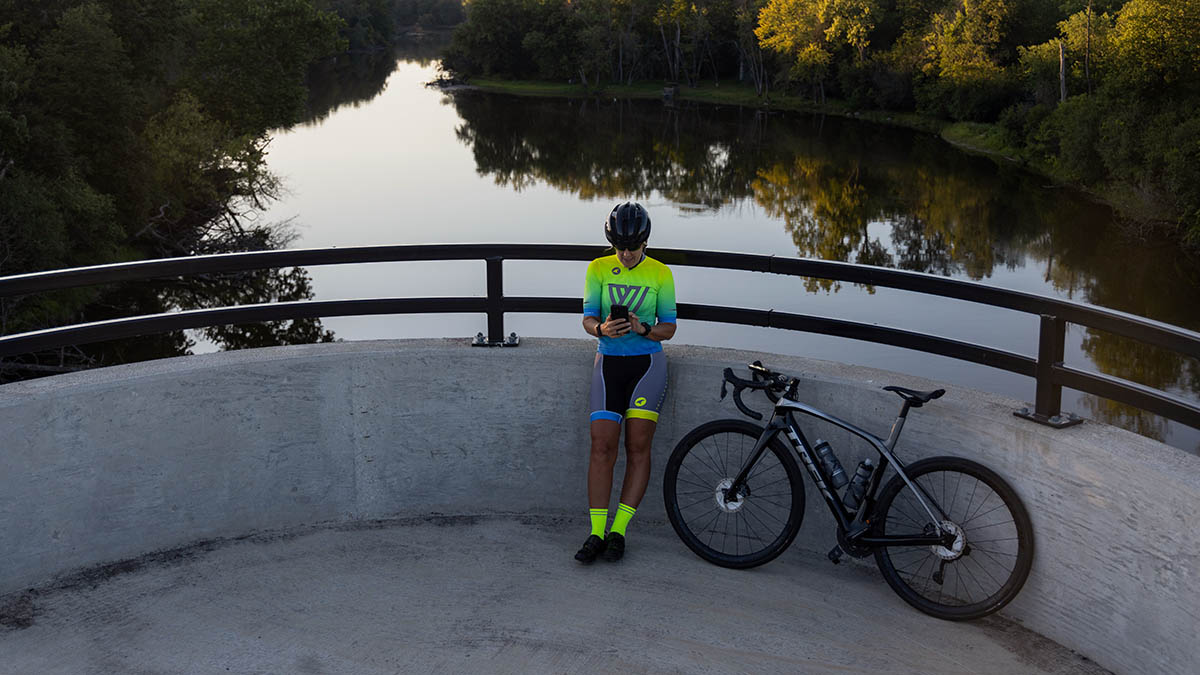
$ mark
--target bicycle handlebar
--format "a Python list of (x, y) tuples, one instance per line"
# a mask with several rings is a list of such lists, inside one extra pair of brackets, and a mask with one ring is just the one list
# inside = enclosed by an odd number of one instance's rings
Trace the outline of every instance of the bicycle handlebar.
[[(763, 415), (745, 406), (741, 398), (741, 389), (766, 390), (769, 396), (773, 392), (783, 392), (794, 384), (794, 380), (784, 375), (772, 372), (757, 361), (749, 366), (756, 376), (761, 374), (763, 381), (751, 380), (746, 380), (736, 376), (731, 368), (724, 369), (720, 397), (722, 401), (727, 395), (726, 383), (734, 385), (734, 402), (738, 409), (744, 414), (756, 420), (761, 420)], [(772, 398), (777, 401), (777, 396)]]

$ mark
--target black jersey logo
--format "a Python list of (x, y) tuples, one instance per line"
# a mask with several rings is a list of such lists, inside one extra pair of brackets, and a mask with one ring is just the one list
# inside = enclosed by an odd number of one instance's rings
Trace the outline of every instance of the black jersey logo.
[(622, 304), (628, 306), (630, 310), (636, 313), (641, 309), (641, 305), (647, 294), (649, 287), (644, 286), (613, 284), (608, 284), (608, 288), (610, 299), (610, 304)]

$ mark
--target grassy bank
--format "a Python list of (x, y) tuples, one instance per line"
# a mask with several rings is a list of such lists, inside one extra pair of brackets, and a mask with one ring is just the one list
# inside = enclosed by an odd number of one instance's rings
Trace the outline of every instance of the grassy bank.
[[(770, 93), (765, 99), (759, 97), (751, 86), (733, 83), (719, 85), (705, 83), (696, 87), (680, 86), (676, 99), (689, 101), (765, 108), (810, 113), (831, 114), (919, 130), (931, 133), (940, 133), (948, 124), (944, 121), (909, 113), (856, 110), (840, 101), (830, 100), (824, 105), (817, 104), (807, 97)], [(543, 96), (641, 98), (661, 99), (665, 90), (661, 82), (639, 82), (632, 84), (607, 84), (597, 90), (579, 84), (482, 78), (472, 78), (469, 84), (484, 91), (529, 96)]]

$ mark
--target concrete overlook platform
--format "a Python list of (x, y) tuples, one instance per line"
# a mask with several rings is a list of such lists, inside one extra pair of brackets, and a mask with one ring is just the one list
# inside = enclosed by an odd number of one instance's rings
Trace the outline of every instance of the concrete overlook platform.
[(833, 566), (809, 552), (791, 551), (767, 566), (749, 571), (726, 570), (706, 563), (683, 548), (666, 522), (639, 522), (631, 530), (630, 553), (621, 563), (580, 566), (570, 558), (580, 539), (581, 519), (495, 515), (390, 521), (268, 535), (182, 552), (172, 560), (153, 560), (128, 573), (38, 597), (39, 615), (31, 628), (0, 634), (4, 672), (51, 674), (150, 673), (279, 673), (369, 675), (389, 673), (880, 673), (1077, 674), (1107, 672), (1065, 648), (1004, 620), (952, 624), (920, 615), (894, 596), (880, 577), (859, 566)]
[[(98, 370), (0, 386), (0, 673), (739, 672), (1192, 672), (1200, 657), (1200, 530), (1189, 525), (1200, 501), (1200, 459), (1134, 434), (1091, 422), (1057, 432), (1011, 416), (1020, 402), (950, 386), (946, 397), (912, 414), (896, 452), (906, 460), (951, 453), (982, 461), (1011, 482), (1032, 515), (1036, 539), (1033, 569), (1022, 593), (997, 617), (961, 625), (930, 619), (901, 602), (865, 561), (833, 567), (823, 557), (833, 543), (833, 520), (810, 488), (804, 524), (790, 551), (768, 565), (748, 571), (723, 570), (692, 556), (666, 524), (660, 487), (666, 455), (685, 432), (708, 419), (739, 416), (730, 402), (717, 401), (721, 369), (758, 359), (803, 379), (805, 401), (882, 434), (900, 406), (883, 384), (934, 388), (920, 378), (799, 358), (695, 347), (668, 347), (670, 392), (656, 438), (650, 488), (631, 529), (629, 556), (619, 564), (578, 567), (570, 557), (586, 531), (587, 396), (594, 342), (528, 339), (518, 349), (471, 349), (464, 340), (413, 340), (302, 346), (205, 355)], [(815, 426), (850, 467), (867, 454), (846, 433)], [(746, 400), (762, 411), (764, 397)]]

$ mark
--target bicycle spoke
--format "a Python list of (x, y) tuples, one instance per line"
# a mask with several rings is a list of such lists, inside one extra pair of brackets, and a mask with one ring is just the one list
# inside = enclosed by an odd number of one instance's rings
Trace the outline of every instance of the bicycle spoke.
[(976, 531), (980, 530), (1008, 524), (1013, 523), (1013, 520), (1003, 522), (973, 527), (970, 531)]
[[(705, 485), (710, 484), (710, 478), (702, 475), (690, 466), (691, 465), (681, 464), (680, 468), (688, 471), (698, 479)], [(725, 477), (718, 474), (712, 474), (715, 475), (718, 481)]]
[(1008, 564), (998, 560), (992, 556), (1001, 555), (1016, 557), (1017, 554), (1013, 553), (997, 552), (986, 549), (972, 547), (973, 552), (977, 551), (982, 552), (989, 558), (999, 566), (1005, 566)]
[[(753, 516), (758, 522), (761, 527), (765, 530), (769, 532), (771, 531), (770, 526), (763, 521), (754, 511), (750, 511), (746, 513), (748, 516)], [(763, 539), (764, 543), (765, 543), (769, 540)], [(747, 521), (749, 521), (749, 517), (748, 517)]]
[[(963, 522), (968, 522), (979, 516), (980, 512), (995, 493), (989, 488), (987, 494), (985, 494), (983, 499), (973, 513), (969, 513), (964, 516)], [(998, 508), (1003, 507), (1003, 503), (1001, 499), (1000, 507), (995, 507)]]
[[(689, 457), (695, 456), (696, 460), (704, 464), (716, 475), (722, 477), (726, 477), (726, 473), (722, 469), (719, 462), (714, 456), (712, 451), (710, 451), (706, 443), (701, 443), (695, 447), (705, 452), (705, 457), (701, 457), (699, 453), (690, 453)], [(720, 454), (718, 447), (717, 454)]]
[[(698, 489), (691, 491), (694, 492), (698, 491), (703, 492), (712, 492), (715, 486), (711, 486), (679, 478), (677, 482), (686, 484), (694, 487)], [(677, 488), (677, 493), (682, 494), (686, 494), (689, 492), (680, 492)]]
[(746, 477), (748, 482), (756, 479), (763, 474), (778, 468), (781, 468), (777, 462), (773, 464), (768, 462), (766, 457), (763, 457), (755, 468), (756, 470)]
[[(692, 507), (703, 503), (707, 501), (711, 501), (715, 504), (715, 497), (711, 494), (709, 494), (704, 497), (685, 506), (681, 506), (680, 509), (682, 511)], [(717, 508), (716, 505), (712, 508)]]
[[(708, 531), (710, 527), (720, 516), (722, 512), (720, 508), (716, 508), (715, 511), (716, 512), (712, 518), (708, 520), (704, 526), (700, 528), (700, 532)], [(711, 546), (711, 534), (709, 542)]]
[(760, 490), (766, 487), (768, 487), (784, 481), (789, 481), (788, 477), (786, 475), (781, 478), (758, 486), (756, 487)]
[(756, 540), (761, 541), (765, 541), (752, 526), (749, 517), (745, 518), (743, 523), (744, 527), (748, 533), (748, 537), (751, 537)]
[(782, 519), (770, 512), (756, 505), (752, 504), (747, 507), (750, 508), (756, 508), (764, 511), (771, 517), (778, 522), (782, 524), (786, 524), (786, 518)]
[[(991, 513), (995, 511), (1006, 507), (1007, 505), (1001, 502), (1001, 504), (991, 509), (984, 513), (978, 514), (971, 518), (958, 524), (961, 526), (965, 526), (966, 524), (983, 516)], [(1007, 522), (1012, 522), (1011, 519)]]
[[(891, 515), (896, 515), (904, 518), (916, 528), (923, 528), (926, 522), (924, 522), (898, 506), (894, 501), (892, 507), (888, 514), (889, 519), (889, 523)], [(892, 514), (894, 510), (896, 514)], [(897, 523), (898, 526), (901, 523)]]
[[(983, 594), (985, 599), (991, 595), (983, 584), (979, 580), (978, 576), (971, 572), (970, 567), (965, 560), (964, 562), (960, 567), (962, 572), (964, 572), (972, 579)], [(977, 563), (974, 564), (987, 574), (987, 570)], [(989, 572), (989, 577), (991, 576)]]
[(974, 500), (975, 494), (980, 483), (976, 478), (976, 482), (971, 494), (970, 498), (969, 498), (967, 507), (965, 510), (966, 514), (970, 512), (970, 507)]
[(722, 544), (723, 542), (722, 550), (728, 550), (728, 520), (729, 518), (728, 513), (725, 513), (726, 526), (723, 529), (723, 537)]
[(969, 539), (970, 543), (973, 548), (977, 546), (977, 544), (984, 543), (989, 543), (1007, 541), (1018, 541), (1020, 537), (1010, 537), (1006, 538), (991, 539), (983, 540), (979, 540)]

